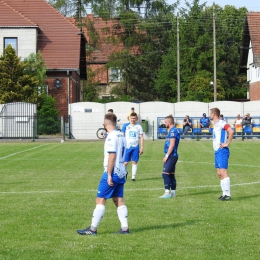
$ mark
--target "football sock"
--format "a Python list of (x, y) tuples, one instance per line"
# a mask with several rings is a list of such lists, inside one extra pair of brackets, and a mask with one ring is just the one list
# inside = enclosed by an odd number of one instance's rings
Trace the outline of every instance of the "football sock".
[(91, 229), (91, 230), (96, 231), (101, 220), (105, 212), (105, 206), (101, 204), (97, 204), (95, 209), (94, 210), (92, 218)]
[(117, 207), (117, 212), (119, 220), (120, 220), (121, 226), (122, 231), (126, 231), (128, 228), (128, 212), (127, 207), (126, 205), (122, 205), (122, 206)]
[(175, 190), (171, 190), (171, 196), (174, 197), (176, 196), (176, 194)]
[(228, 177), (226, 178), (223, 179), (223, 180), (225, 192), (225, 195), (230, 196), (230, 178)]
[(224, 180), (220, 180), (220, 185), (222, 190), (222, 194), (223, 196), (226, 195), (225, 192), (224, 184)]
[(168, 194), (169, 194), (170, 186), (170, 178), (168, 174), (162, 174), (163, 180), (164, 178), (164, 183), (165, 191), (168, 190)]
[(169, 174), (170, 182), (170, 186), (171, 190), (176, 190), (177, 182), (176, 181), (175, 174)]
[(137, 164), (133, 164), (132, 167), (132, 179), (136, 179), (135, 178), (137, 171)]

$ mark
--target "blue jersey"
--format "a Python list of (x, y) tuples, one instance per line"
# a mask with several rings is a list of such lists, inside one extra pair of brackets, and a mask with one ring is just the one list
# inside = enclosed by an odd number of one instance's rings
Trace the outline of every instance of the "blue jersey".
[(180, 135), (178, 129), (176, 127), (172, 127), (169, 131), (167, 136), (166, 139), (164, 147), (164, 153), (166, 154), (168, 151), (168, 149), (170, 145), (170, 140), (171, 138), (175, 138), (175, 143), (174, 148), (171, 154), (168, 154), (168, 156), (174, 156), (178, 157), (178, 152), (177, 152), (180, 139)]
[(200, 123), (205, 127), (209, 127), (210, 123), (210, 121), (208, 117), (204, 117), (206, 118), (203, 117), (201, 118), (200, 119)]

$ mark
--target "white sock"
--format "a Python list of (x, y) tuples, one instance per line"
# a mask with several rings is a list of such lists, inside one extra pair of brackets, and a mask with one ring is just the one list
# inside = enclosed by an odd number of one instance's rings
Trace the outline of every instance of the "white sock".
[(225, 195), (230, 196), (230, 179), (231, 178), (227, 177), (223, 179), (225, 194)]
[(124, 231), (126, 231), (128, 228), (128, 210), (126, 205), (122, 205), (122, 206), (117, 207), (117, 211), (118, 217), (120, 221), (121, 225), (121, 229)]
[(136, 179), (135, 178), (137, 171), (137, 164), (133, 164), (132, 167), (132, 179)]
[(222, 194), (223, 196), (226, 195), (225, 193), (224, 180), (220, 180), (220, 185), (222, 190)]
[(169, 190), (167, 189), (165, 189), (165, 195), (169, 195)]
[(105, 212), (105, 206), (101, 204), (97, 204), (95, 209), (94, 210), (92, 218), (91, 228), (94, 232), (97, 229), (100, 222)]
[(174, 197), (176, 196), (175, 190), (171, 190), (171, 196)]

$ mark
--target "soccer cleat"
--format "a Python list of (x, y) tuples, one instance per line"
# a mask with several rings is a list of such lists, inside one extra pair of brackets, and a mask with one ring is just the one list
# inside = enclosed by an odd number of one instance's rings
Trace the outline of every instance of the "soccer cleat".
[(136, 180), (132, 178), (132, 181), (134, 181)]
[(163, 195), (158, 198), (162, 198), (167, 199), (171, 198), (171, 196), (166, 194)]
[(220, 200), (222, 201), (226, 201), (231, 200), (231, 196), (228, 196), (227, 195), (223, 196)]
[(130, 232), (128, 228), (126, 231), (125, 230), (124, 232), (121, 228), (119, 231), (114, 234), (130, 234)]
[(217, 199), (222, 200), (222, 198), (225, 196), (222, 195)]
[(77, 233), (81, 235), (97, 235), (97, 231), (94, 231), (89, 228), (91, 227), (89, 227), (83, 230), (77, 230)]

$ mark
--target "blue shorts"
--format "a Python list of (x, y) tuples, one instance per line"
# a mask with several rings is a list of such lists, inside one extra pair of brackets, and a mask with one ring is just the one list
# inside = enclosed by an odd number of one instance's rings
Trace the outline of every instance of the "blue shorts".
[(116, 174), (112, 174), (112, 179), (114, 184), (113, 186), (109, 186), (107, 182), (107, 174), (108, 173), (104, 172), (100, 181), (98, 188), (97, 197), (107, 199), (115, 197), (123, 197), (124, 193), (124, 188), (125, 178), (121, 179), (118, 178)]
[(163, 172), (170, 173), (175, 173), (175, 169), (177, 161), (178, 161), (178, 157), (174, 156), (169, 156), (167, 160), (164, 164), (163, 168)]
[(228, 161), (230, 153), (228, 148), (223, 148), (221, 149), (221, 148), (217, 150), (219, 151), (215, 151), (215, 168), (226, 169), (228, 169)]
[(127, 148), (125, 154), (124, 162), (135, 161), (133, 162), (138, 162), (139, 160), (139, 147), (135, 147), (133, 148)]

